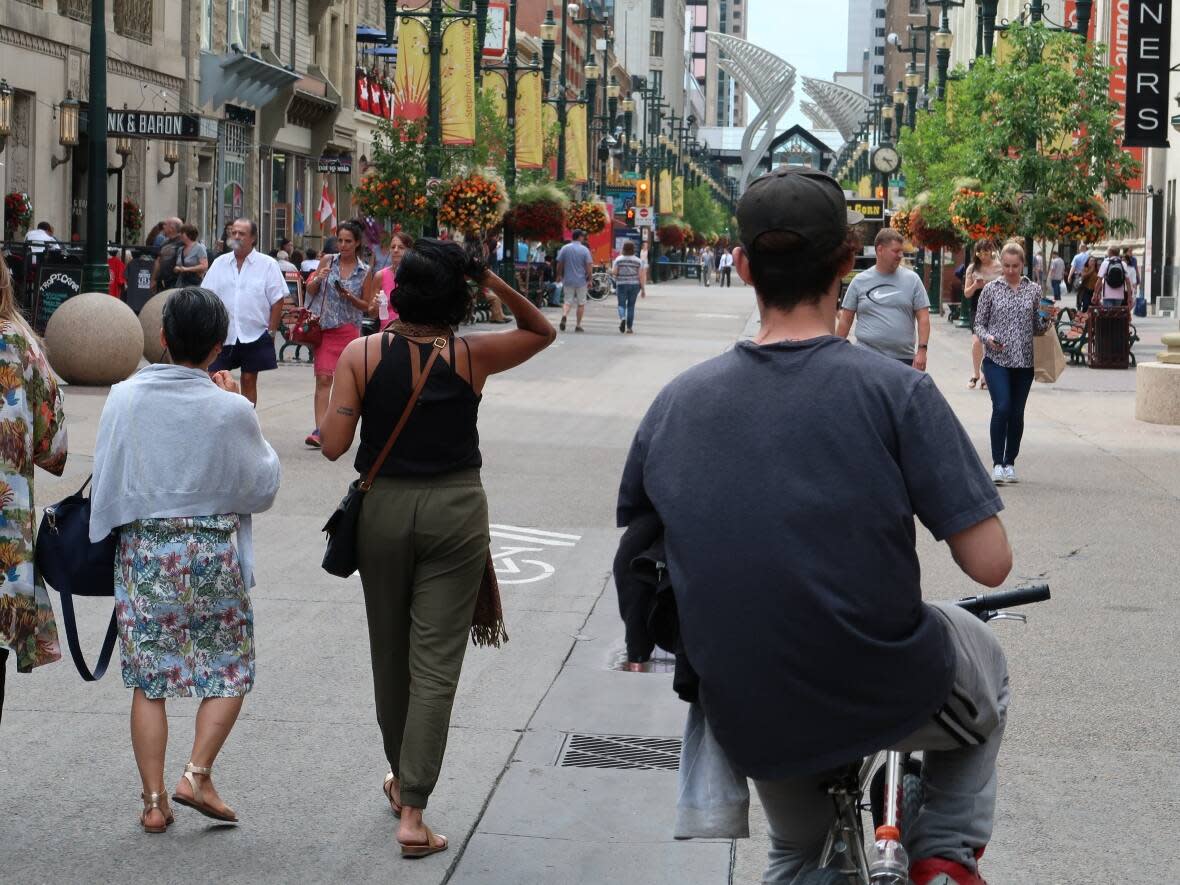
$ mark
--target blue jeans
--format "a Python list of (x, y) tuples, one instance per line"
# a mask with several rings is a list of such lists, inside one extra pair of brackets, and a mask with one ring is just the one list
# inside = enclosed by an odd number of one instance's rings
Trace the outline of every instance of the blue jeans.
[(990, 429), (992, 460), (995, 465), (1012, 466), (1018, 456), (1024, 429), (1024, 411), (1034, 377), (1033, 367), (1011, 368), (999, 366), (986, 356), (982, 364), (982, 370), (987, 383), (993, 407)]
[(632, 329), (634, 321), (636, 302), (641, 288), (638, 284), (617, 284), (616, 289), (618, 304), (618, 314), (621, 321), (625, 320), (627, 329)]
[(1062, 291), (1063, 281), (1054, 279), (1050, 281), (1054, 300), (1060, 300)]

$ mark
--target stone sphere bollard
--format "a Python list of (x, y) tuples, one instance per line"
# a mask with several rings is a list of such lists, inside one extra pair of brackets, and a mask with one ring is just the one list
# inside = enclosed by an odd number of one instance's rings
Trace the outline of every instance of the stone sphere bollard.
[(155, 295), (146, 302), (140, 311), (138, 318), (143, 334), (143, 356), (149, 363), (159, 363), (163, 361), (164, 348), (160, 340), (160, 333), (162, 329), (162, 313), (164, 305), (168, 298), (177, 289), (169, 289)]
[(86, 386), (106, 386), (125, 380), (136, 371), (143, 353), (143, 333), (135, 313), (122, 301), (104, 292), (87, 292), (69, 298), (53, 314), (46, 329), (45, 340), (50, 365), (67, 383)]

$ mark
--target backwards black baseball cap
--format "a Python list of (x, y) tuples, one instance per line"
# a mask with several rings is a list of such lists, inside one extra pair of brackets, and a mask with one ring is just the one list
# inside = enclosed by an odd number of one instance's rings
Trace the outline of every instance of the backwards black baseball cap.
[(844, 193), (839, 183), (828, 174), (808, 166), (785, 166), (761, 176), (749, 186), (739, 201), (736, 212), (741, 242), (748, 251), (761, 234), (774, 231), (788, 232), (799, 236), (815, 249), (824, 251), (836, 248), (847, 239), (848, 227), (865, 220), (862, 214), (848, 209)]

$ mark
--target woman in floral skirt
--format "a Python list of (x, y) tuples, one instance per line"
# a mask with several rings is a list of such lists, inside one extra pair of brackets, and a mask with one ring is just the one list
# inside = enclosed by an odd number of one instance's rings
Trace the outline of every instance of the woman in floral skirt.
[(114, 573), (123, 683), (133, 690), (130, 736), (143, 787), (144, 809), (139, 819), (146, 833), (163, 833), (173, 820), (163, 781), (168, 728), (165, 698), (202, 697), (196, 716), (195, 743), (172, 800), (220, 821), (237, 822), (237, 815), (221, 800), (210, 779), (212, 766), (254, 682), (253, 614), (248, 590), (253, 582), (251, 515), (271, 507), (281, 476), (277, 455), (263, 437), (256, 413), (228, 372), (207, 373), (226, 336), (229, 317), (221, 300), (209, 290), (191, 287), (177, 290), (164, 306), (162, 340), (175, 364), (150, 365), (111, 390), (100, 421), (95, 451), (90, 536), (95, 542), (117, 531), (119, 543)]
[(0, 254), (0, 510), (4, 519), (0, 519), (0, 715), (3, 708), (5, 672), (10, 648), (15, 655), (18, 674), (60, 659), (53, 608), (33, 564), (34, 503), (33, 498), (34, 465), (58, 476), (63, 472), (67, 454), (67, 441), (61, 395), (36, 336), (15, 307), (14, 287), (7, 265)]

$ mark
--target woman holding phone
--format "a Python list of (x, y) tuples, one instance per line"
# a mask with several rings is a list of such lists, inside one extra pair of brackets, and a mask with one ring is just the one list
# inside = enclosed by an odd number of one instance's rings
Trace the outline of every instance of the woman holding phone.
[(368, 268), (358, 255), (364, 230), (357, 221), (344, 221), (335, 229), (339, 252), (323, 256), (317, 270), (308, 281), (306, 301), (308, 308), (319, 315), (323, 341), (314, 349), (314, 369), (315, 383), (314, 406), (315, 428), (304, 440), (309, 447), (321, 448), (320, 434), (338, 361), (348, 343), (360, 336), (362, 320), (371, 306), (364, 292)]
[(1025, 251), (1018, 243), (1011, 242), (1003, 247), (1000, 258), (1002, 276), (984, 287), (979, 297), (974, 333), (988, 350), (982, 364), (993, 406), (990, 430), (994, 483), (1001, 484), (1019, 482), (1013, 467), (1020, 448), (1024, 427), (1024, 411), (1033, 380), (1033, 337), (1045, 333), (1050, 321), (1038, 311), (1042, 288), (1023, 275)]

